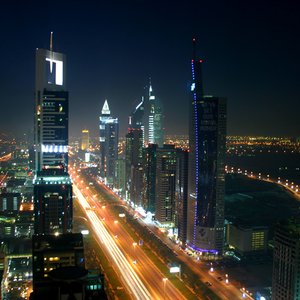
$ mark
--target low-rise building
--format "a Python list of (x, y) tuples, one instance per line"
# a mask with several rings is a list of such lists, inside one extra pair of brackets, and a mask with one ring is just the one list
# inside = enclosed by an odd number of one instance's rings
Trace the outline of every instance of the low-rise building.
[(263, 252), (267, 251), (268, 232), (268, 228), (264, 226), (248, 226), (242, 225), (228, 224), (227, 233), (227, 242), (229, 246), (233, 248), (241, 255), (254, 254), (258, 252)]

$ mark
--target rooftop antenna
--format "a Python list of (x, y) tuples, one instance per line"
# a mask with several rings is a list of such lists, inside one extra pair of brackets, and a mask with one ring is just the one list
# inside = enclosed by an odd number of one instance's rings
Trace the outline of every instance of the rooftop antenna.
[(53, 33), (51, 30), (50, 37), (50, 50), (52, 53), (53, 49)]
[(195, 36), (192, 40), (193, 44), (193, 58), (196, 62), (196, 40)]
[[(193, 89), (195, 89), (195, 84), (197, 87), (197, 92), (201, 98), (204, 94), (203, 88), (202, 71), (202, 59), (200, 59), (197, 63), (198, 67), (196, 68), (198, 69), (197, 74), (193, 74), (193, 81), (194, 81), (193, 85)], [(193, 65), (196, 64), (196, 39), (194, 36), (192, 40), (193, 44), (193, 56), (192, 61)], [(196, 80), (194, 76), (198, 77), (196, 78)]]
[(151, 78), (150, 76), (149, 78), (149, 96), (151, 96), (152, 89)]

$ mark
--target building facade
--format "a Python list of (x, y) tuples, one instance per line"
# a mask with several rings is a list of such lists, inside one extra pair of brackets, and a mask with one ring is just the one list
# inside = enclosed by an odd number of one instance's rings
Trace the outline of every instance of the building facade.
[(224, 217), (225, 161), (226, 123), (226, 99), (209, 96), (204, 96), (202, 82), (202, 72), (201, 68), (202, 60), (196, 60), (195, 56), (191, 63), (192, 71), (192, 84), (191, 86), (192, 98), (190, 105), (189, 154), (188, 218), (187, 231), (187, 239), (189, 246), (198, 251), (219, 254), (223, 253), (224, 235)]
[(189, 152), (186, 150), (177, 149), (177, 157), (176, 172), (175, 201), (175, 227), (177, 230), (177, 235), (179, 240), (185, 245), (187, 238), (187, 215), (188, 193), (188, 156)]
[(254, 254), (260, 252), (266, 252), (267, 250), (268, 232), (268, 228), (264, 226), (245, 226), (232, 224), (228, 224), (227, 237), (227, 241), (228, 245), (241, 255), (249, 255)]
[(36, 49), (36, 76), (35, 99), (34, 137), (35, 151), (35, 170), (40, 171), (47, 167), (59, 167), (67, 171), (68, 161), (68, 128), (69, 106), (69, 96), (66, 87), (66, 58), (64, 54), (44, 49)]
[(58, 234), (67, 233), (72, 231), (73, 217), (72, 183), (68, 173), (61, 172), (61, 170), (44, 170), (46, 171), (37, 172), (37, 175), (34, 180), (34, 230), (35, 234)]
[(149, 144), (148, 148), (143, 148), (143, 157), (142, 164), (144, 169), (143, 176), (143, 182), (142, 203), (142, 207), (148, 212), (155, 213), (156, 189), (155, 190), (156, 180), (156, 169), (157, 145), (155, 144)]
[(277, 300), (300, 300), (300, 219), (291, 219), (289, 220), (283, 221), (278, 224), (275, 229), (274, 241), (273, 262), (272, 289), (272, 299)]
[(156, 195), (155, 204), (155, 217), (156, 221), (163, 226), (174, 227), (175, 223), (175, 194), (176, 174), (176, 170), (177, 152), (174, 145), (169, 145), (165, 144), (162, 148), (157, 148), (156, 167), (156, 172), (155, 197)]
[(20, 193), (1, 193), (0, 196), (0, 212), (5, 212), (16, 213), (19, 211), (21, 202), (22, 201), (22, 197)]
[[(141, 192), (138, 178), (140, 177), (138, 170), (142, 167), (141, 162), (142, 162), (143, 140), (143, 130), (139, 128), (129, 128), (127, 135), (126, 133), (125, 148), (126, 174), (126, 184), (128, 197), (131, 198), (134, 203), (135, 201), (135, 195), (140, 196)], [(136, 191), (137, 193), (131, 194)], [(135, 185), (138, 184), (138, 186)]]
[(118, 158), (115, 162), (115, 174), (114, 178), (115, 178), (114, 184), (114, 188), (123, 196), (125, 196), (126, 187), (125, 174), (125, 169), (126, 163), (124, 158)]
[(34, 199), (34, 205), (35, 233), (42, 233), (52, 234), (57, 232), (64, 233), (71, 231), (72, 227), (72, 183), (68, 173), (68, 131), (69, 105), (68, 92), (66, 89), (66, 58), (64, 54), (52, 51), (52, 36), (51, 34), (50, 50), (40, 49), (36, 49), (36, 81), (34, 125), (35, 133), (34, 137), (35, 155)]
[(146, 135), (145, 133), (147, 143), (153, 144), (157, 144), (160, 147), (162, 147), (164, 142), (164, 120), (163, 107), (161, 101), (155, 97), (152, 87), (151, 82), (149, 86), (148, 101), (146, 107), (146, 119), (145, 123), (146, 127)]

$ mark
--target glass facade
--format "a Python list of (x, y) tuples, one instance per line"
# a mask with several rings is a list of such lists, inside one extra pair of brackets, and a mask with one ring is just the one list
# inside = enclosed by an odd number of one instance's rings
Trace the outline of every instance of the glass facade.
[(68, 173), (68, 147), (69, 105), (68, 91), (66, 89), (66, 58), (64, 54), (43, 49), (36, 49), (36, 71), (35, 112), (34, 126), (35, 130), (35, 168), (34, 191), (34, 204), (35, 234), (43, 234), (63, 233), (70, 232), (72, 228), (72, 184)]
[(206, 251), (219, 254), (223, 252), (224, 234), (224, 199), (225, 177), (224, 171), (225, 163), (226, 121), (226, 99), (209, 96), (204, 96), (202, 82), (202, 60), (196, 61), (194, 58), (191, 65), (192, 69), (192, 83), (191, 87), (192, 97), (190, 108), (189, 149), (189, 175), (188, 198), (188, 231), (187, 240), (189, 245), (193, 248), (200, 251)]

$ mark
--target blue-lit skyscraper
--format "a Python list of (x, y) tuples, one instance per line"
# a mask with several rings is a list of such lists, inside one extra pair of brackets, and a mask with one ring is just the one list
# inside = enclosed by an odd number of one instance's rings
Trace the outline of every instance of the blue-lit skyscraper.
[(192, 82), (191, 89), (192, 99), (190, 105), (190, 117), (189, 140), (190, 145), (189, 162), (188, 207), (187, 241), (190, 246), (201, 251), (206, 251), (221, 254), (223, 250), (224, 236), (224, 202), (225, 176), (224, 172), (226, 132), (226, 99), (204, 95), (202, 81), (202, 69), (201, 71), (202, 60), (196, 60), (195, 53), (191, 63), (192, 73)]
[(100, 143), (100, 175), (108, 184), (113, 184), (114, 180), (115, 162), (118, 158), (118, 134), (119, 128), (118, 119), (111, 117), (110, 111), (107, 100), (105, 100), (99, 119), (99, 125), (100, 135), (99, 139)]

